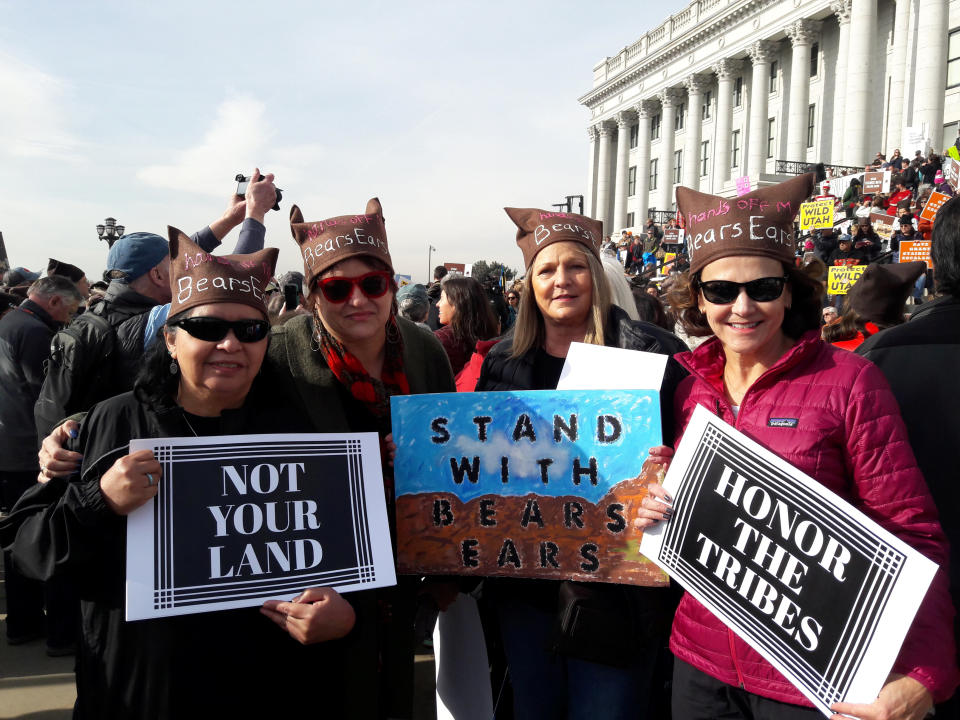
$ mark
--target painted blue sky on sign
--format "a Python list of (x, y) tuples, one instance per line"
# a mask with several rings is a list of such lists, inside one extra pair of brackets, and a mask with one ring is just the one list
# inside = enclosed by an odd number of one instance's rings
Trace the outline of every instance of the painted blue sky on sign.
[[(638, 476), (648, 449), (661, 443), (660, 406), (658, 392), (647, 391), (576, 390), (437, 394), (391, 398), (394, 439), (397, 445), (395, 481), (397, 495), (431, 492), (451, 492), (465, 502), (487, 494), (522, 495), (529, 493), (551, 496), (575, 495), (597, 503), (615, 483)], [(609, 443), (598, 442), (598, 416), (613, 415), (623, 424), (619, 439)], [(470, 464), (475, 456), (480, 457), (477, 483), (466, 478), (458, 484), (451, 469), (450, 457), (459, 465), (463, 457)], [(577, 415), (578, 439), (574, 442), (561, 432), (559, 443), (554, 440), (554, 415), (559, 415), (568, 425), (573, 414)], [(579, 485), (573, 481), (574, 460), (578, 458), (583, 469), (588, 468), (591, 456), (597, 458), (598, 484), (594, 486), (584, 473)], [(528, 415), (537, 440), (522, 436), (515, 441), (513, 435), (520, 416)], [(431, 427), (436, 418), (448, 418), (445, 427), (451, 437), (442, 445), (431, 440), (439, 435)], [(479, 440), (479, 428), (473, 419), (479, 416), (488, 416), (485, 441)], [(544, 484), (538, 459), (551, 458), (548, 470), (549, 483)], [(502, 483), (501, 460), (508, 457), (510, 481)], [(605, 433), (613, 433), (612, 424), (604, 422)]]

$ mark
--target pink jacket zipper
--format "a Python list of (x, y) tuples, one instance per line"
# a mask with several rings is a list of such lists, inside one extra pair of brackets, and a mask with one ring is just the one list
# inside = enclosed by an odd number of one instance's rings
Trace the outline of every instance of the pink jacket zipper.
[(728, 628), (727, 631), (731, 657), (737, 676), (739, 687), (744, 690), (745, 688), (744, 678), (739, 665), (735, 648), (735, 636), (733, 631)]

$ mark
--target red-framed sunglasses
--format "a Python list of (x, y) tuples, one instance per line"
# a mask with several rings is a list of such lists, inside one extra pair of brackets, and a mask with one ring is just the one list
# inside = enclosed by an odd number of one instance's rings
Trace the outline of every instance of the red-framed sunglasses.
[(347, 301), (352, 293), (354, 286), (358, 287), (365, 296), (372, 299), (382, 297), (387, 291), (393, 276), (389, 271), (373, 271), (362, 275), (353, 277), (335, 276), (316, 280), (314, 284), (314, 288), (319, 288), (327, 301), (337, 304)]

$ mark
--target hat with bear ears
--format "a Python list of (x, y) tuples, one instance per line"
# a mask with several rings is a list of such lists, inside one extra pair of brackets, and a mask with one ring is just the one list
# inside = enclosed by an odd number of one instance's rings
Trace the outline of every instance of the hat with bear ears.
[(525, 268), (529, 268), (537, 254), (548, 245), (558, 242), (569, 241), (578, 243), (584, 246), (599, 260), (603, 234), (601, 222), (582, 215), (562, 212), (554, 212), (532, 208), (520, 208), (504, 207), (505, 211), (517, 227), (516, 241), (523, 254)]
[(814, 173), (808, 173), (782, 183), (758, 189), (736, 198), (725, 198), (700, 192), (686, 187), (678, 187), (676, 191), (678, 211), (683, 217), (690, 257), (690, 274), (701, 270), (712, 261), (726, 257), (743, 255), (769, 257), (784, 263), (793, 264), (795, 256), (794, 221), (802, 203), (812, 194), (814, 187)]
[(50, 257), (47, 267), (47, 275), (58, 275), (67, 278), (76, 284), (85, 277), (85, 273), (79, 268), (71, 264), (51, 258)]
[(274, 273), (279, 250), (275, 248), (265, 248), (254, 253), (219, 256), (208, 253), (177, 228), (168, 226), (169, 248), (171, 261), (170, 280), (172, 296), (168, 318), (196, 306), (217, 303), (235, 303), (248, 305), (260, 311), (267, 317), (265, 290)]
[(290, 221), (291, 233), (298, 244), (303, 258), (305, 281), (308, 287), (312, 287), (314, 280), (327, 269), (338, 262), (352, 257), (365, 256), (375, 258), (386, 264), (392, 273), (394, 272), (388, 245), (382, 208), (378, 198), (373, 198), (368, 201), (364, 214), (338, 216), (316, 222), (305, 222), (299, 206), (293, 205), (290, 211)]
[(926, 264), (923, 260), (905, 263), (883, 264), (870, 263), (860, 277), (850, 289), (847, 299), (847, 306), (857, 312), (863, 320), (885, 326), (895, 325), (903, 322), (905, 303), (916, 281), (926, 270)]

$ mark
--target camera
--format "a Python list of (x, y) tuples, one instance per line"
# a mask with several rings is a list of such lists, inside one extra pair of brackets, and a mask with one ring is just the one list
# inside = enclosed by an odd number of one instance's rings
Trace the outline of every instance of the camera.
[(287, 311), (291, 311), (297, 308), (299, 304), (299, 300), (300, 286), (296, 283), (286, 283), (283, 288), (285, 303), (285, 308)]
[[(239, 197), (244, 197), (251, 178), (240, 173), (235, 176), (235, 181), (238, 183), (236, 193)], [(276, 188), (276, 202), (272, 209), (276, 211), (279, 211), (282, 198), (282, 192), (280, 188)]]

